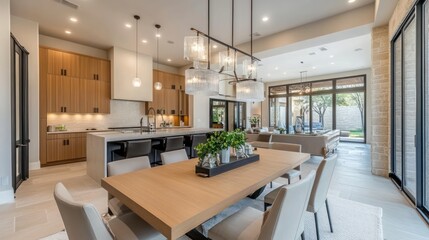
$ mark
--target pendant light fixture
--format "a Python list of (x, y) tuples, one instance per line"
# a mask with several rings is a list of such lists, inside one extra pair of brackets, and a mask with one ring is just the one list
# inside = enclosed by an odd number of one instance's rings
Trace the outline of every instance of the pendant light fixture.
[(155, 25), (156, 31), (156, 46), (157, 56), (156, 60), (157, 68), (157, 80), (154, 84), (155, 91), (156, 90), (161, 90), (162, 88), (162, 84), (159, 80), (159, 39), (161, 36), (159, 31), (161, 27), (161, 25), (157, 24)]
[(307, 82), (307, 71), (301, 71), (300, 74), (300, 88), (299, 93), (300, 95), (305, 94), (306, 94), (310, 93), (311, 89), (311, 84), (309, 83), (302, 83), (305, 78), (305, 82)]
[(253, 0), (251, 0), (250, 9), (251, 14), (250, 25), (250, 30), (251, 38), (250, 45), (251, 51), (250, 56), (250, 60), (246, 59), (243, 63), (243, 71), (244, 79), (237, 82), (236, 87), (236, 99), (251, 102), (260, 102), (265, 100), (264, 91), (264, 83), (257, 80), (257, 62), (254, 61), (253, 56)]
[[(194, 66), (189, 69), (185, 70), (185, 93), (191, 95), (201, 95), (214, 96), (219, 94), (219, 73), (216, 72), (210, 69), (210, 38), (208, 38), (207, 47), (207, 54), (204, 45), (204, 40), (198, 32), (196, 37), (185, 37), (184, 50), (184, 58), (188, 60), (192, 59), (194, 62)], [(210, 0), (208, 0), (208, 32), (210, 35)]]
[(136, 32), (136, 37), (135, 42), (136, 46), (135, 55), (136, 59), (135, 60), (135, 76), (132, 81), (132, 85), (135, 87), (141, 87), (142, 82), (140, 78), (138, 76), (138, 23), (140, 19), (140, 16), (136, 15), (134, 15), (134, 19), (136, 20), (136, 26), (135, 24)]

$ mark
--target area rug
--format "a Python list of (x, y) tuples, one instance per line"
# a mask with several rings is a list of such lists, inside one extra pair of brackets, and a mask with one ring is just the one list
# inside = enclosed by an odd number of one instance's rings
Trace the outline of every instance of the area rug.
[[(326, 210), (323, 207), (318, 214), (320, 237), (321, 240), (383, 240), (382, 217), (382, 209), (378, 207), (373, 206), (333, 196), (328, 196), (334, 233), (330, 232)], [(272, 189), (268, 188), (255, 200), (247, 198), (242, 200), (226, 209), (219, 214), (202, 224), (199, 230), (207, 235), (208, 230), (222, 220), (243, 208), (249, 206), (263, 211), (263, 196)], [(307, 212), (305, 218), (305, 238), (311, 240), (315, 240), (316, 236), (315, 223), (313, 214)], [(40, 239), (43, 240), (68, 240), (67, 235), (64, 230), (53, 235)], [(185, 236), (179, 239), (182, 240), (190, 239)]]

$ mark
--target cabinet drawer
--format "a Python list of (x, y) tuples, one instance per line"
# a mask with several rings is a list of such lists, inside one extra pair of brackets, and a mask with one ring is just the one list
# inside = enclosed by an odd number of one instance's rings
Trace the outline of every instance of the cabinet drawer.
[(68, 133), (66, 134), (49, 134), (47, 142), (47, 162), (49, 163), (63, 161), (86, 158), (86, 133)]

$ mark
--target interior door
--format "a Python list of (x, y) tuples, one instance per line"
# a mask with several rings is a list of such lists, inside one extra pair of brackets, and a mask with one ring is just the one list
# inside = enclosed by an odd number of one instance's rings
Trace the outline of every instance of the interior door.
[(12, 112), (11, 116), (12, 130), (12, 143), (14, 143), (12, 147), (12, 183), (15, 191), (23, 181), (29, 177), (29, 151), (28, 122), (28, 53), (12, 35), (11, 38), (11, 84), (11, 106)]

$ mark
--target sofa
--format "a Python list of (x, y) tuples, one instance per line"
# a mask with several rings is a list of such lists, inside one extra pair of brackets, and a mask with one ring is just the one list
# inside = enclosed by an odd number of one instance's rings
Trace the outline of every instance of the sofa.
[(252, 134), (250, 133), (246, 134), (246, 141), (256, 147), (263, 147), (267, 146), (271, 143), (277, 142), (284, 143), (289, 143), (298, 144), (302, 146), (302, 152), (309, 153), (312, 155), (322, 156), (325, 157), (334, 152), (337, 148), (339, 142), (340, 136), (340, 130), (333, 130), (327, 132), (323, 134), (278, 134), (268, 133)]

